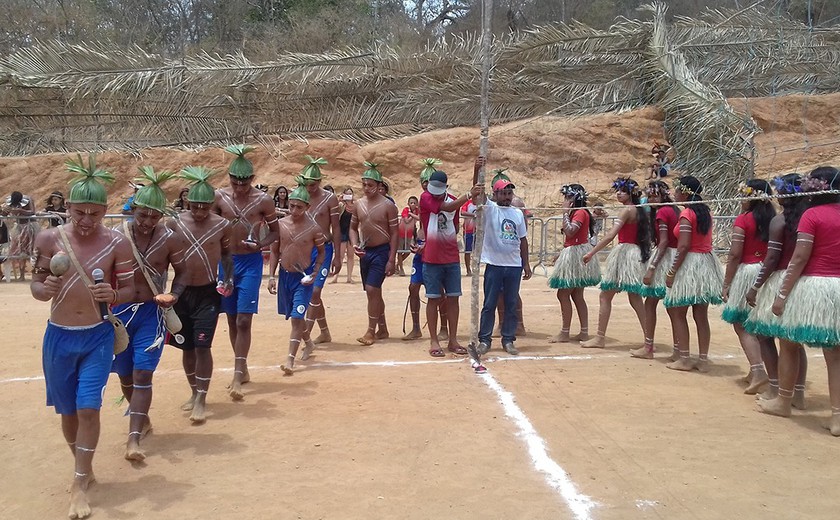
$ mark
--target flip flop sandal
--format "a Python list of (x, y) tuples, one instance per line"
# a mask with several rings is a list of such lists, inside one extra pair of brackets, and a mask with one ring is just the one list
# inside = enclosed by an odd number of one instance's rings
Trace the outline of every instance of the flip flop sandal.
[(443, 357), (445, 357), (445, 352), (441, 349), (437, 348), (439, 349), (434, 349), (429, 351), (430, 356), (438, 358)]
[(448, 350), (453, 353), (457, 355), (467, 355), (468, 351), (463, 347), (462, 346), (459, 346), (454, 348), (448, 346)]

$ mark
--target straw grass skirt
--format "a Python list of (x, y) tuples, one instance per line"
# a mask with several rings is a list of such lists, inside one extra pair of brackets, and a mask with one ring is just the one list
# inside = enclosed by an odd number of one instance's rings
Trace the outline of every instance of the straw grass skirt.
[[(650, 285), (643, 285), (643, 292), (640, 294), (644, 297), (652, 297), (662, 300), (666, 294), (666, 274), (673, 262), (674, 257), (676, 254), (676, 248), (667, 247), (662, 259), (655, 270), (653, 280)], [(653, 251), (651, 258), (651, 263), (658, 253), (658, 248)]]
[(754, 334), (780, 338), (818, 348), (832, 348), (840, 345), (840, 277), (801, 276), (786, 300), (786, 306), (780, 318), (772, 314), (772, 305), (778, 292), (784, 272), (776, 272), (773, 276), (778, 279), (774, 288), (768, 285), (771, 280), (767, 282), (758, 295), (756, 310), (750, 316), (747, 323), (749, 328)]
[(772, 313), (772, 306), (782, 284), (785, 270), (777, 270), (770, 275), (759, 290), (756, 297), (756, 306), (752, 309), (744, 323), (744, 327), (748, 333), (755, 335), (769, 336), (773, 336), (772, 331), (776, 331), (781, 319)]
[(721, 297), (723, 281), (723, 271), (716, 257), (711, 253), (693, 253), (689, 252), (686, 257), (676, 275), (672, 287), (668, 289), (663, 302), (666, 308), (690, 306), (700, 304), (711, 304), (716, 305), (722, 303)]
[(747, 292), (753, 285), (761, 268), (762, 263), (755, 263), (751, 264), (740, 264), (731, 283), (728, 300), (724, 305), (722, 312), (722, 319), (727, 322), (733, 324), (743, 324), (748, 317), (752, 309), (748, 305), (745, 298)]
[(600, 289), (604, 291), (623, 291), (632, 293), (641, 294), (644, 288), (642, 281), (647, 265), (641, 261), (641, 251), (638, 245), (629, 243), (621, 243), (614, 247), (608, 256), (602, 274)]
[(554, 268), (548, 282), (549, 287), (556, 289), (563, 289), (580, 288), (597, 285), (601, 280), (601, 272), (599, 262), (596, 256), (587, 264), (583, 264), (583, 257), (593, 249), (592, 244), (586, 243), (578, 245), (563, 247), (555, 263)]

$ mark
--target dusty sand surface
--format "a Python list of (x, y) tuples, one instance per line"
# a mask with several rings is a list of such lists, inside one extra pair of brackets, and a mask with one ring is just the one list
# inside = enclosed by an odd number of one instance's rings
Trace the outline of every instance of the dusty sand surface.
[[(399, 341), (408, 278), (386, 280), (387, 315), (394, 338), (365, 348), (353, 340), (363, 332), (364, 298), (359, 285), (328, 284), (324, 295), (335, 343), (320, 347), (293, 377), (282, 377), (277, 365), (284, 360), (289, 329), (264, 287), (250, 361), (252, 377), (244, 402), (232, 403), (225, 392), (233, 361), (224, 318), (220, 323), (215, 347), (216, 369), (208, 399), (208, 423), (193, 427), (179, 407), (188, 394), (177, 350), (167, 347), (155, 379), (155, 394), (151, 412), (155, 430), (143, 443), (149, 457), (135, 466), (121, 458), (128, 425), (123, 406), (114, 405), (120, 388), (114, 376), (109, 383), (102, 412), (102, 434), (94, 465), (98, 482), (92, 490), (93, 518), (285, 518), (318, 519), (395, 518), (556, 519), (575, 518), (562, 493), (549, 485), (528, 453), (540, 440), (521, 432), (489, 385), (494, 380), (514, 398), (552, 459), (567, 472), (578, 493), (598, 502), (589, 519), (660, 518), (836, 518), (835, 478), (840, 442), (820, 427), (829, 414), (825, 368), (819, 352), (811, 349), (807, 410), (785, 420), (760, 414), (736, 380), (748, 366), (730, 328), (712, 310), (714, 367), (709, 374), (671, 372), (663, 366), (670, 349), (668, 320), (661, 309), (657, 341), (660, 352), (652, 362), (633, 359), (626, 353), (643, 339), (625, 297), (617, 296), (606, 350), (599, 351), (546, 343), (559, 327), (559, 310), (543, 276), (523, 284), (528, 335), (517, 342), (522, 356), (513, 360), (494, 345), (488, 376), (477, 376), (465, 360), (429, 358), (426, 341)], [(72, 462), (60, 433), (58, 416), (45, 406), (39, 349), (49, 305), (31, 299), (27, 284), (0, 284), (0, 315), (4, 331), (0, 372), (0, 458), (3, 462), (0, 508), (8, 519), (65, 518)], [(468, 330), (468, 298), (462, 302), (461, 327)], [(586, 293), (592, 316), (596, 315), (597, 291)]]

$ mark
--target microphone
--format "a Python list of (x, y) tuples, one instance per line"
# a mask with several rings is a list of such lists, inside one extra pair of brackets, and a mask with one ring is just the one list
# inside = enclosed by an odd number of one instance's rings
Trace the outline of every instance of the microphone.
[[(102, 283), (104, 280), (104, 273), (102, 269), (97, 268), (92, 271), (92, 273), (94, 284)], [(107, 320), (109, 315), (107, 303), (103, 302), (99, 302), (99, 306), (100, 312), (103, 320)]]

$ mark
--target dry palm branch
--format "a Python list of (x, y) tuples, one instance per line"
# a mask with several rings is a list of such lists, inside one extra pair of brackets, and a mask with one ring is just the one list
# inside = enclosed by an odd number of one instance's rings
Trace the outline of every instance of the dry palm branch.
[[(287, 54), (270, 61), (254, 62), (240, 54), (223, 56), (204, 53), (175, 60), (147, 53), (139, 48), (115, 49), (105, 44), (71, 45), (57, 42), (37, 43), (0, 60), (0, 154), (12, 155), (60, 151), (167, 146), (209, 146), (241, 141), (324, 137), (366, 142), (448, 127), (475, 125), (478, 120), (480, 92), (479, 37), (469, 36), (432, 43), (420, 52), (407, 53), (383, 44), (369, 49), (345, 49), (319, 55)], [(735, 113), (723, 97), (840, 91), (840, 30), (807, 31), (804, 26), (755, 7), (742, 11), (709, 11), (698, 19), (680, 18), (667, 25), (664, 4), (645, 6), (652, 14), (650, 21), (619, 19), (609, 29), (599, 30), (577, 23), (544, 27), (494, 40), (490, 119), (493, 124), (547, 115), (570, 116), (631, 109), (655, 103), (663, 109), (668, 137), (677, 155), (677, 166), (707, 179), (732, 178), (711, 186), (725, 192), (750, 173), (751, 137), (759, 130), (749, 117)]]

